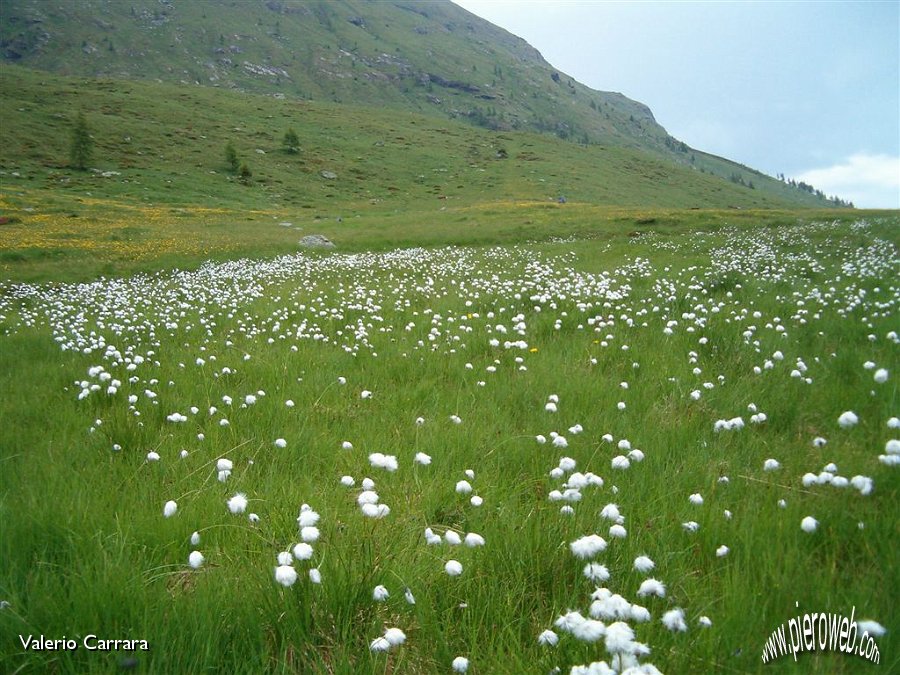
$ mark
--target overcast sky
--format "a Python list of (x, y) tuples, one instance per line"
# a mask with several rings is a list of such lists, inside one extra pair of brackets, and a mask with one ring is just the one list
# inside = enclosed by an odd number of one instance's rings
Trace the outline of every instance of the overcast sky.
[(595, 0), (454, 0), (458, 5), (527, 40), (556, 68), (596, 90), (617, 91), (648, 105), (668, 132), (693, 147), (734, 160), (773, 175), (782, 173), (863, 207), (900, 208), (900, 4), (899, 0), (834, 2), (749, 1), (735, 2), (610, 2)]

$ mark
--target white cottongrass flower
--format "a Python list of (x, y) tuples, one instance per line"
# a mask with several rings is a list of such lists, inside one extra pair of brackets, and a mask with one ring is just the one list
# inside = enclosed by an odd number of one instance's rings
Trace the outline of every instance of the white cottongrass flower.
[(427, 466), (431, 464), (432, 460), (431, 456), (423, 452), (417, 452), (414, 458), (415, 463), (423, 466)]
[(476, 533), (467, 533), (464, 539), (465, 545), (471, 548), (483, 546), (485, 545), (485, 539), (480, 535)]
[(388, 651), (391, 647), (391, 643), (384, 637), (378, 637), (373, 640), (370, 644), (370, 651), (375, 653), (380, 652), (384, 652)]
[(690, 494), (689, 499), (690, 503), (694, 505), (702, 505), (704, 502), (703, 497), (699, 493), (695, 493), (691, 495)]
[(699, 617), (698, 622), (699, 625), (704, 628), (712, 627), (712, 622), (710, 618), (706, 615)]
[(292, 550), (293, 557), (299, 560), (308, 560), (312, 558), (314, 552), (312, 546), (308, 543), (302, 542), (295, 545)]
[(598, 588), (595, 592), (591, 594), (592, 602), (589, 610), (592, 617), (596, 619), (614, 620), (615, 619), (627, 619), (631, 617), (633, 606), (625, 598), (618, 594), (613, 594), (608, 588)]
[(190, 554), (188, 558), (188, 563), (191, 568), (196, 569), (200, 568), (204, 564), (205, 559), (202, 553), (194, 549)]
[(192, 546), (198, 546), (200, 542), (201, 538), (199, 533), (200, 532), (196, 531), (191, 534), (190, 542)]
[(471, 485), (467, 480), (461, 480), (456, 483), (455, 490), (457, 494), (467, 494), (471, 493), (473, 489)]
[(287, 445), (287, 441), (283, 438), (278, 438), (274, 441), (274, 445), (279, 448), (285, 448)]
[(302, 504), (300, 512), (297, 520), (299, 528), (310, 527), (316, 525), (320, 519), (320, 515), (315, 511), (310, 508), (307, 504)]
[(606, 627), (605, 644), (607, 651), (612, 654), (629, 653), (633, 650), (634, 636), (634, 631), (628, 624), (621, 621), (617, 621)]
[(610, 527), (609, 532), (610, 537), (617, 538), (625, 538), (627, 535), (627, 530), (621, 524), (615, 524)]
[(174, 500), (170, 500), (165, 503), (164, 507), (163, 512), (164, 517), (168, 518), (173, 516), (177, 511), (177, 504)]
[(385, 586), (381, 585), (377, 585), (373, 591), (373, 600), (377, 602), (382, 602), (386, 600), (389, 596), (389, 591)]
[(347, 441), (343, 441), (341, 445), (342, 449), (345, 450), (351, 450), (353, 449), (353, 445), (351, 442)]
[(445, 533), (444, 538), (447, 543), (451, 545), (459, 545), (462, 543), (462, 539), (460, 535), (456, 532), (452, 530), (447, 530)]
[(428, 545), (439, 545), (443, 543), (443, 539), (438, 535), (434, 533), (430, 527), (426, 527), (424, 532), (425, 540)]
[(406, 639), (405, 633), (399, 628), (392, 627), (385, 630), (384, 637), (390, 644), (392, 646), (397, 646), (404, 643)]
[(467, 672), (469, 665), (469, 661), (466, 657), (458, 656), (454, 658), (451, 665), (453, 670), (458, 673), (463, 673)]
[(770, 458), (765, 460), (763, 467), (764, 471), (773, 471), (777, 470), (781, 468), (781, 464), (775, 459)]
[(217, 471), (228, 471), (230, 472), (233, 468), (233, 463), (231, 460), (224, 458), (220, 458), (217, 462)]
[(295, 404), (293, 400), (289, 399), (285, 401), (285, 406), (289, 408), (291, 408), (295, 407)]
[(580, 640), (591, 643), (595, 642), (605, 635), (606, 629), (605, 624), (600, 621), (593, 619), (585, 619), (584, 621), (573, 626), (571, 632), (573, 636)]
[(569, 472), (573, 471), (576, 467), (577, 462), (573, 458), (567, 457), (562, 457), (559, 462), (558, 468), (565, 472)]
[(149, 462), (158, 461), (160, 460), (160, 456), (157, 452), (153, 451), (149, 451), (145, 459)]
[(540, 645), (553, 647), (557, 645), (559, 641), (559, 637), (554, 631), (547, 629), (542, 631), (538, 637), (537, 640)]
[(558, 435), (553, 438), (552, 445), (558, 448), (568, 448), (568, 443), (565, 437), (560, 435)]
[(636, 462), (641, 462), (645, 457), (644, 453), (639, 449), (634, 448), (628, 454), (629, 459)]
[(415, 598), (410, 588), (406, 588), (404, 594), (405, 599), (408, 604), (412, 605), (416, 604)]
[(900, 455), (900, 440), (896, 439), (891, 439), (886, 442), (885, 447), (885, 453), (889, 455)]
[(376, 468), (382, 468), (390, 472), (395, 472), (398, 468), (398, 462), (395, 455), (387, 455), (377, 452), (369, 455), (368, 459), (371, 465)]
[(455, 560), (448, 560), (444, 567), (445, 571), (448, 575), (452, 577), (456, 577), (462, 574), (463, 570), (462, 564)]
[(610, 578), (610, 574), (606, 566), (592, 562), (586, 565), (583, 570), (584, 577), (593, 582), (602, 582), (606, 581)]
[(554, 623), (555, 626), (561, 630), (571, 633), (576, 626), (582, 623), (587, 619), (578, 612), (579, 611), (571, 610), (565, 614), (558, 617)]
[(390, 512), (390, 508), (385, 504), (363, 504), (361, 507), (361, 511), (364, 516), (372, 518), (379, 519), (386, 517)]
[(883, 368), (879, 368), (874, 374), (873, 378), (876, 383), (882, 384), (887, 381), (889, 374), (887, 370)]
[(875, 637), (881, 637), (886, 634), (887, 630), (885, 627), (876, 621), (872, 620), (858, 620), (856, 623), (860, 634), (866, 633), (870, 636)]
[(280, 565), (275, 568), (275, 580), (280, 584), (286, 587), (292, 586), (297, 580), (298, 576), (296, 571), (291, 565)]
[(896, 417), (892, 417), (888, 419), (886, 424), (888, 428), (893, 429), (900, 429), (900, 418)]
[(311, 568), (308, 573), (309, 579), (312, 583), (317, 584), (322, 584), (322, 578), (320, 570), (316, 568)]
[(655, 568), (655, 562), (647, 556), (642, 555), (635, 558), (633, 565), (635, 570), (642, 573), (647, 573), (651, 571)]
[(591, 534), (582, 537), (570, 543), (570, 550), (577, 558), (584, 559), (589, 559), (594, 557), (605, 550), (607, 546), (607, 542), (601, 537), (595, 534)]
[(664, 598), (666, 594), (666, 589), (664, 583), (654, 578), (648, 578), (642, 582), (637, 592), (638, 597), (655, 596)]
[(376, 492), (372, 490), (368, 489), (362, 491), (357, 497), (357, 502), (360, 507), (369, 504), (377, 504), (380, 498)]
[(557, 406), (554, 402), (550, 401), (545, 404), (545, 411), (554, 413), (558, 410)]
[(627, 470), (630, 466), (630, 461), (627, 456), (622, 455), (618, 455), (611, 460), (611, 468), (619, 470)]
[(462, 420), (458, 415), (454, 414), (449, 418), (453, 423), (458, 425), (462, 423)]
[(291, 553), (287, 551), (283, 551), (285, 552), (280, 552), (277, 556), (277, 561), (280, 566), (287, 566), (292, 565), (293, 561), (293, 557)]
[(360, 394), (360, 398), (364, 399), (368, 399), (372, 397), (372, 392), (368, 390), (362, 390)]
[(849, 428), (857, 424), (859, 420), (858, 416), (852, 411), (846, 411), (840, 415), (838, 419), (838, 424), (843, 428)]
[(810, 516), (802, 518), (801, 524), (801, 528), (804, 532), (809, 533), (813, 533), (817, 528), (819, 523), (816, 519)]
[(300, 529), (300, 536), (303, 542), (312, 543), (318, 540), (320, 536), (320, 532), (318, 528), (314, 526), (307, 526)]
[(675, 632), (683, 632), (687, 631), (687, 625), (684, 619), (684, 614), (682, 608), (675, 608), (666, 612), (665, 612), (661, 620), (668, 630)]
[(544, 435), (539, 434), (535, 436), (535, 439), (538, 444), (545, 444), (547, 439)]
[(617, 505), (613, 503), (609, 503), (603, 508), (600, 513), (600, 517), (613, 521), (618, 521), (621, 516)]
[(725, 557), (730, 551), (729, 547), (725, 545), (722, 545), (717, 548), (716, 553), (716, 557)]
[(696, 532), (700, 528), (699, 524), (695, 521), (688, 521), (682, 524), (682, 526), (685, 531), (692, 532)]
[(857, 475), (850, 479), (850, 484), (860, 492), (864, 496), (870, 495), (874, 488), (874, 481), (868, 476)]
[(477, 495), (473, 495), (470, 499), (470, 504), (475, 507), (480, 507), (483, 503), (483, 499), (482, 497)]
[(244, 513), (248, 504), (248, 501), (244, 493), (237, 493), (227, 501), (228, 508), (232, 514), (239, 514)]

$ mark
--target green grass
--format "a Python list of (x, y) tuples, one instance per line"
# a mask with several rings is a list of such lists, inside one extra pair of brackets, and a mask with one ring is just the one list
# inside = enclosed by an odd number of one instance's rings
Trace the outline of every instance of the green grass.
[[(1, 67), (0, 74), (3, 155), (0, 164), (0, 275), (14, 281), (81, 280), (174, 267), (195, 267), (204, 260), (292, 253), (303, 234), (324, 233), (346, 251), (381, 250), (410, 245), (479, 245), (558, 237), (618, 237), (646, 231), (674, 234), (692, 226), (711, 227), (748, 222), (789, 223), (797, 220), (796, 208), (821, 203), (776, 182), (751, 190), (631, 149), (576, 145), (525, 132), (494, 133), (435, 118), (346, 106), (251, 97), (199, 87), (70, 79), (13, 67)], [(83, 109), (95, 135), (95, 171), (81, 172), (67, 168), (69, 136), (75, 109)], [(241, 185), (225, 166), (224, 147), (231, 141), (255, 174), (250, 185)], [(296, 155), (281, 151), (281, 138), (289, 125), (297, 129), (303, 151)], [(804, 219), (852, 219), (860, 215), (847, 210), (824, 209), (804, 212)], [(338, 173), (336, 181), (322, 178), (323, 169)], [(507, 150), (507, 159), (496, 158), (500, 146)]]
[[(726, 212), (627, 214), (606, 234), (586, 229), (591, 209), (584, 205), (576, 224), (535, 226), (533, 243), (508, 243), (520, 235), (501, 225), (505, 211), (483, 216), (500, 248), (470, 232), (466, 247), (406, 253), (321, 254), (299, 261), (235, 262), (227, 275), (204, 268), (197, 277), (161, 274), (82, 287), (46, 285), (27, 295), (5, 286), (0, 304), (0, 442), (3, 480), (0, 495), (0, 600), (0, 669), (9, 672), (111, 672), (127, 652), (22, 652), (19, 634), (146, 638), (152, 651), (138, 654), (138, 672), (448, 672), (455, 655), (471, 658), (471, 672), (539, 673), (608, 658), (602, 644), (586, 645), (565, 634), (555, 650), (538, 646), (536, 636), (569, 608), (587, 612), (592, 589), (567, 543), (595, 532), (610, 542), (598, 559), (610, 569), (609, 589), (649, 608), (653, 621), (633, 627), (662, 672), (875, 672), (861, 658), (827, 652), (761, 664), (762, 644), (780, 624), (804, 611), (829, 611), (879, 620), (890, 632), (878, 641), (882, 670), (898, 667), (897, 612), (890, 589), (897, 587), (897, 469), (879, 464), (898, 405), (896, 345), (885, 337), (896, 325), (897, 218), (883, 218), (862, 226), (741, 221), (726, 228)], [(274, 582), (275, 556), (298, 541), (295, 518), (302, 502), (323, 515), (314, 560), (295, 563), (302, 577), (291, 589)], [(563, 455), (604, 478), (604, 488), (587, 488), (569, 518), (547, 496), (562, 483), (547, 476)], [(339, 478), (370, 476), (392, 513), (382, 520), (365, 519)], [(853, 487), (801, 486), (801, 476), (834, 461), (841, 476), (871, 475), (876, 490), (864, 498)], [(488, 544), (478, 549), (425, 546), (424, 527), (482, 533)], [(640, 554), (650, 555), (669, 591), (665, 599), (635, 597), (643, 577), (630, 564)], [(647, 457), (624, 472), (609, 468), (616, 449), (600, 437), (628, 438)], [(715, 434), (714, 420), (749, 415), (750, 402), (769, 416), (763, 424)], [(629, 536), (612, 540), (597, 513), (610, 501), (619, 504)], [(406, 644), (380, 656), (367, 647), (389, 625), (406, 631)], [(489, 338), (515, 340), (513, 315), (525, 314), (526, 350), (489, 346)], [(683, 607), (690, 627), (685, 634), (669, 634), (659, 619), (671, 607)], [(229, 513), (224, 500), (245, 491), (260, 523)], [(453, 490), (468, 468), (484, 505), (477, 509)], [(369, 452), (395, 453), (401, 466), (395, 474), (368, 466)], [(578, 284), (599, 282), (603, 273), (628, 295), (609, 299)], [(109, 344), (126, 356), (146, 356), (132, 372), (102, 356)], [(114, 396), (87, 369), (99, 363), (123, 384)], [(387, 249), (395, 217), (381, 236), (360, 234), (356, 246)], [(566, 450), (536, 444), (534, 436), (556, 430), (570, 440)], [(186, 565), (195, 529), (207, 564), (195, 571)], [(232, 458), (235, 471), (224, 485), (215, 478), (218, 457)], [(877, 385), (862, 364), (868, 360), (891, 371), (887, 383)], [(861, 417), (857, 428), (839, 429), (836, 417), (850, 408)], [(453, 580), (442, 569), (450, 557), (463, 562), (464, 574)], [(786, 358), (758, 376), (752, 372), (778, 349)], [(396, 241), (415, 241), (424, 231), (395, 227)], [(77, 401), (81, 380), (100, 383), (101, 390)], [(813, 384), (788, 376), (800, 357)], [(821, 522), (812, 536), (798, 527), (806, 514)], [(323, 584), (313, 585), (304, 576), (311, 564), (322, 570)], [(178, 501), (178, 514), (165, 520), (161, 509), (169, 498)], [(390, 589), (386, 604), (370, 598), (377, 583)], [(64, 344), (82, 335), (79, 351), (61, 351), (55, 333)], [(559, 395), (559, 413), (543, 410), (549, 394)], [(412, 464), (419, 450), (434, 457), (430, 467)], [(779, 472), (762, 472), (769, 456), (783, 463)], [(690, 333), (689, 311), (708, 320)], [(176, 410), (189, 417), (183, 425), (165, 421)], [(862, 289), (867, 293), (853, 309), (840, 313)], [(701, 523), (698, 533), (683, 532), (687, 519)], [(241, 408), (245, 395), (261, 391), (255, 404)], [(741, 336), (751, 324), (759, 347)], [(701, 614), (713, 619), (711, 629), (696, 626)], [(704, 495), (702, 507), (687, 502), (695, 491)], [(670, 337), (662, 333), (669, 319), (679, 321)], [(406, 586), (416, 595), (415, 606), (402, 599)], [(810, 443), (819, 434), (829, 441), (821, 450)], [(550, 235), (576, 235), (570, 241), (548, 241)], [(565, 431), (580, 422), (583, 435)]]

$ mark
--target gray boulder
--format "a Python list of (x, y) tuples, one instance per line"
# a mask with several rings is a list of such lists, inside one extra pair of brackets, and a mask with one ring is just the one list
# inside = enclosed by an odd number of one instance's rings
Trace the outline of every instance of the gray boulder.
[(308, 248), (318, 248), (331, 249), (335, 248), (335, 244), (322, 234), (305, 235), (300, 241), (300, 246)]

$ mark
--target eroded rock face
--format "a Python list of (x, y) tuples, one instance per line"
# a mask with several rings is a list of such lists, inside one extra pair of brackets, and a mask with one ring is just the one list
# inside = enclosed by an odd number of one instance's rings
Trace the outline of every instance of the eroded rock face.
[(335, 244), (324, 235), (316, 234), (304, 236), (299, 242), (300, 246), (310, 248), (323, 248), (330, 249), (335, 248)]

